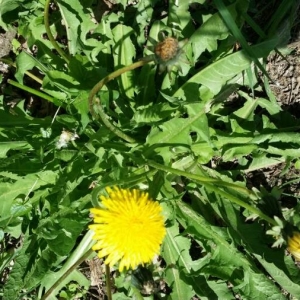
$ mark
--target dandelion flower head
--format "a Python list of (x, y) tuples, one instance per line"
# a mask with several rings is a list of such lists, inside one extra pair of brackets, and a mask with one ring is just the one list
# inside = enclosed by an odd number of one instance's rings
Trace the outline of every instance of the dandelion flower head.
[(89, 228), (94, 231), (94, 235), (93, 239), (97, 241), (92, 250), (98, 251), (99, 258), (106, 257), (105, 264), (112, 266), (119, 262), (119, 271), (122, 272), (124, 268), (129, 269), (134, 269), (140, 264), (148, 263), (159, 253), (160, 247), (166, 232), (164, 225), (164, 220), (162, 214), (162, 209), (159, 203), (150, 199), (148, 194), (135, 189), (132, 190), (115, 188), (107, 188), (108, 197), (102, 196), (100, 197), (103, 208), (91, 208), (95, 224), (90, 225)]
[(145, 59), (153, 60), (159, 67), (159, 74), (163, 73), (166, 69), (169, 74), (172, 71), (173, 67), (177, 67), (180, 72), (182, 72), (181, 64), (182, 62), (180, 58), (183, 52), (183, 48), (187, 42), (187, 39), (183, 40), (184, 41), (179, 41), (175, 38), (170, 36), (165, 36), (164, 32), (159, 32), (159, 42), (154, 41), (155, 46), (152, 51), (154, 54), (147, 57)]
[(294, 256), (297, 261), (300, 261), (300, 232), (294, 231), (292, 236), (290, 237), (288, 237), (288, 251)]

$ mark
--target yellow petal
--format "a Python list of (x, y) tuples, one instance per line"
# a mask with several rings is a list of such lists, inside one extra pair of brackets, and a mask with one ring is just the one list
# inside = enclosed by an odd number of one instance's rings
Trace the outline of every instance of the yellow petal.
[(149, 263), (159, 252), (160, 247), (166, 232), (163, 217), (161, 213), (162, 209), (158, 202), (151, 200), (148, 194), (135, 189), (131, 190), (127, 189), (111, 188), (107, 188), (108, 197), (102, 196), (100, 197), (103, 207), (99, 208), (92, 208), (91, 211), (94, 217), (94, 223), (88, 227), (95, 232), (94, 237), (98, 242), (93, 246), (93, 250), (99, 250), (98, 257), (106, 257), (105, 264), (112, 266), (119, 263), (119, 270), (128, 269), (134, 269), (140, 264)]

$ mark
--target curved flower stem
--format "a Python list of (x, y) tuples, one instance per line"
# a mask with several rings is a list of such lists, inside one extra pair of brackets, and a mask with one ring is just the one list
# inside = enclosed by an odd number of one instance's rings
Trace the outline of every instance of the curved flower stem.
[(262, 219), (275, 226), (278, 224), (275, 221), (256, 208), (225, 191), (216, 188), (220, 186), (231, 188), (235, 190), (243, 193), (249, 196), (254, 196), (254, 193), (245, 188), (232, 183), (225, 182), (220, 180), (189, 173), (184, 171), (165, 166), (149, 160), (146, 163), (150, 166), (159, 170), (186, 177), (199, 182), (211, 190), (226, 198), (232, 202), (244, 208), (257, 215)]
[(55, 103), (55, 99), (48, 95), (34, 89), (21, 84), (10, 79), (8, 79), (8, 83), (18, 88), (26, 91), (37, 96), (46, 100), (50, 102)]
[(266, 221), (270, 224), (274, 226), (276, 226), (278, 225), (275, 220), (266, 215), (260, 210), (243, 201), (236, 197), (226, 192), (221, 189), (218, 189), (216, 192), (216, 188), (215, 186), (211, 184), (207, 184), (206, 186), (211, 190), (226, 198), (232, 202), (248, 210), (252, 213), (259, 216), (262, 219)]
[(106, 292), (108, 300), (112, 300), (111, 282), (110, 275), (110, 269), (109, 265), (105, 264), (106, 281), (106, 287), (107, 291)]
[(45, 1), (44, 16), (44, 23), (46, 32), (48, 37), (50, 41), (53, 46), (64, 60), (65, 60), (67, 64), (69, 63), (69, 59), (62, 49), (60, 48), (58, 44), (54, 38), (50, 29), (49, 16), (49, 9), (50, 1), (52, 0), (47, 0)]
[[(106, 127), (116, 135), (130, 143), (136, 143), (135, 139), (129, 136), (122, 131), (111, 123), (108, 118), (101, 104), (101, 100), (99, 99), (96, 104), (94, 100), (96, 94), (100, 91), (102, 87), (110, 81), (114, 79), (124, 73), (133, 70), (146, 64), (150, 62), (149, 60), (141, 60), (117, 70), (107, 76), (97, 83), (92, 89), (88, 97), (89, 107), (90, 112), (95, 119), (98, 119), (98, 113), (101, 120)], [(98, 105), (97, 106), (97, 114), (94, 109), (94, 104)]]
[(221, 186), (230, 188), (247, 195), (250, 197), (256, 197), (255, 194), (246, 188), (233, 183), (226, 182), (221, 180), (203, 176), (176, 169), (162, 165), (150, 160), (147, 160), (147, 164), (152, 167), (156, 169), (182, 176), (198, 181), (205, 185), (210, 183), (215, 185), (217, 186)]

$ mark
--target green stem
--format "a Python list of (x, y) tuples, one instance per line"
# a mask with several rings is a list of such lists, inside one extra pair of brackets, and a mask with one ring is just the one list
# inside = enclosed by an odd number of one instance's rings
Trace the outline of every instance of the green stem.
[(231, 188), (239, 192), (241, 192), (245, 194), (250, 197), (254, 197), (256, 198), (255, 194), (247, 189), (247, 188), (237, 185), (233, 183), (226, 182), (221, 180), (203, 176), (176, 169), (162, 165), (150, 160), (147, 160), (147, 164), (153, 168), (181, 176), (182, 176), (195, 180), (204, 184), (210, 183), (213, 184), (220, 186)]
[[(102, 87), (110, 81), (114, 79), (124, 73), (135, 69), (149, 63), (149, 60), (141, 60), (130, 65), (117, 70), (107, 76), (97, 83), (92, 89), (89, 95), (88, 101), (89, 103), (89, 108), (90, 112), (94, 118), (94, 119), (98, 119), (98, 115), (99, 114), (101, 120), (106, 127), (116, 135), (130, 143), (135, 143), (136, 141), (135, 139), (129, 136), (122, 131), (111, 123), (108, 118), (101, 103), (101, 99), (99, 99), (97, 103), (95, 103), (94, 99), (96, 94), (100, 91)], [(97, 105), (97, 109), (98, 114), (94, 110), (94, 104), (98, 104)]]
[[(25, 71), (25, 73), (26, 75), (34, 80), (40, 84), (44, 83), (43, 82), (42, 79), (39, 78), (33, 74), (28, 71)], [(13, 66), (15, 68), (16, 68), (16, 64), (8, 59), (2, 58), (0, 58), (0, 61), (4, 62), (6, 64)]]
[(56, 41), (53, 36), (50, 28), (49, 17), (49, 11), (50, 1), (52, 0), (47, 0), (45, 1), (44, 16), (44, 23), (46, 32), (48, 37), (50, 41), (53, 46), (64, 60), (65, 60), (68, 65), (69, 63), (69, 59), (62, 49), (61, 49)]
[(110, 269), (109, 265), (106, 265), (105, 263), (106, 282), (106, 287), (107, 291), (106, 292), (108, 300), (112, 300), (112, 295), (111, 284), (110, 273)]
[(264, 214), (263, 212), (249, 204), (230, 194), (220, 189), (216, 190), (216, 187), (210, 184), (207, 184), (206, 187), (215, 192), (234, 203), (248, 210), (254, 214), (259, 216), (262, 219), (266, 221), (270, 224), (274, 226), (276, 226), (278, 225), (275, 220)]
[(241, 192), (245, 193), (249, 196), (254, 196), (254, 193), (243, 187), (238, 186), (238, 185), (211, 178), (189, 173), (184, 171), (165, 166), (152, 161), (147, 160), (147, 164), (152, 167), (162, 171), (167, 172), (188, 178), (200, 182), (208, 188), (213, 191), (233, 202), (255, 214), (269, 223), (275, 226), (277, 223), (271, 218), (266, 215), (256, 208), (234, 196), (226, 192), (221, 189), (217, 189), (217, 185), (218, 186), (228, 187)]
[(12, 85), (18, 88), (28, 92), (46, 100), (50, 102), (55, 103), (55, 101), (52, 97), (48, 95), (38, 91), (34, 89), (18, 83), (12, 80), (10, 78), (7, 82)]
[(51, 294), (65, 278), (67, 278), (72, 271), (73, 271), (90, 256), (94, 251), (91, 249), (90, 249), (78, 260), (55, 282), (49, 290), (45, 293), (41, 299), (42, 300), (46, 300)]

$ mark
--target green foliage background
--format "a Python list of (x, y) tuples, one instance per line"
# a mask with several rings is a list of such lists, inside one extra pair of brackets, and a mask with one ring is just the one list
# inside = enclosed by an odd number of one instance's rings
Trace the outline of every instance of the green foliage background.
[[(62, 274), (89, 249), (91, 238), (87, 228), (90, 207), (97, 205), (99, 194), (104, 192), (105, 186), (137, 187), (148, 190), (152, 198), (160, 201), (164, 208), (167, 231), (161, 254), (165, 264), (153, 273), (167, 284), (169, 290), (153, 292), (144, 299), (191, 299), (196, 296), (200, 299), (234, 299), (237, 294), (242, 299), (300, 299), (299, 270), (290, 256), (285, 255), (285, 248), (271, 248), (275, 240), (266, 233), (276, 216), (295, 228), (299, 226), (299, 206), (283, 211), (278, 204), (280, 190), (249, 189), (246, 185), (246, 174), (251, 171), (285, 162), (288, 167), (300, 159), (299, 121), (283, 111), (271, 91), (264, 67), (264, 60), (270, 52), (288, 41), (298, 1), (282, 1), (269, 22), (261, 29), (250, 17), (255, 11), (256, 1), (204, 1), (169, 0), (168, 7), (164, 1), (146, 0), (130, 4), (125, 0), (116, 1), (113, 9), (100, 17), (96, 1), (57, 0), (50, 12), (50, 29), (66, 57), (59, 54), (47, 37), (44, 21), (45, 1), (1, 0), (0, 5), (0, 26), (6, 30), (14, 27), (26, 42), (26, 49), (14, 48), (15, 77), (0, 98), (0, 235), (4, 247), (5, 235), (22, 239), (21, 247), (1, 253), (1, 272), (14, 260), (14, 265), (1, 292), (3, 299), (19, 299), (28, 293), (32, 299), (40, 299)], [(137, 142), (132, 144), (122, 140), (97, 120), (93, 120), (89, 112), (88, 97), (93, 86), (111, 72), (150, 54), (150, 50), (162, 30), (181, 39), (188, 38), (181, 73), (175, 70), (169, 75), (158, 75), (154, 63), (121, 75), (117, 80), (109, 82), (98, 94), (110, 120), (125, 133), (133, 137)], [(60, 108), (59, 114), (38, 118), (24, 109), (25, 96), (13, 109), (6, 106), (5, 95), (13, 94), (16, 87), (29, 91)], [(57, 293), (72, 281), (87, 289), (91, 283), (81, 271), (75, 269), (51, 295), (50, 299), (57, 299)], [(132, 299), (134, 292), (132, 285), (124, 285), (124, 273), (115, 280), (116, 290), (113, 299)], [(80, 137), (64, 148), (58, 149), (57, 143), (63, 130), (76, 134)], [(257, 37), (250, 47), (244, 31), (246, 24), (257, 32)], [(235, 91), (242, 100), (239, 106), (226, 105), (228, 98)], [(226, 169), (225, 163), (236, 161), (236, 169)], [(75, 297), (74, 293), (62, 293), (67, 300)], [(159, 18), (158, 11), (166, 11), (166, 17)], [(260, 70), (265, 81), (261, 83), (257, 75)], [(38, 79), (29, 79), (28, 73), (37, 75)], [(237, 43), (242, 44), (242, 50), (234, 50)], [(264, 216), (271, 218), (271, 224), (264, 221)]]

